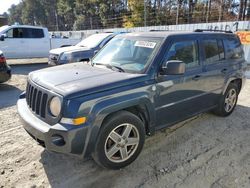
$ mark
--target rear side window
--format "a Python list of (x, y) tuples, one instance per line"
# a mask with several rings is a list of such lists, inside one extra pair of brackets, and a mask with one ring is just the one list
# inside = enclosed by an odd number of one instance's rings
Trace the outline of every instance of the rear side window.
[(243, 57), (243, 51), (240, 41), (236, 38), (227, 38), (229, 39), (225, 39), (224, 42), (226, 46), (226, 51), (228, 60), (229, 59), (239, 59)]
[(183, 61), (186, 65), (187, 68), (191, 68), (199, 65), (198, 57), (197, 42), (194, 40), (189, 40), (191, 41), (186, 41), (174, 42), (169, 50), (166, 58), (165, 58), (167, 61), (172, 60), (178, 60)]
[(217, 62), (225, 59), (224, 47), (223, 44), (222, 40), (210, 39), (206, 40), (203, 40), (204, 49), (205, 53), (205, 64), (212, 64), (217, 63)]
[(31, 38), (44, 38), (44, 33), (42, 29), (31, 29)]

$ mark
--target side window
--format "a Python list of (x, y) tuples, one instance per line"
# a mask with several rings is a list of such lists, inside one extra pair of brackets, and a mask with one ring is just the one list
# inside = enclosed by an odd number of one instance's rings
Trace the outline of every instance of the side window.
[(42, 29), (31, 29), (31, 37), (29, 38), (44, 38), (44, 33)]
[(205, 53), (205, 63), (208, 64), (213, 64), (221, 60), (223, 60), (225, 59), (224, 48), (223, 44), (221, 40), (211, 39), (207, 39), (209, 40), (203, 40), (204, 47)]
[(15, 28), (8, 30), (6, 33), (7, 37), (10, 38), (23, 38), (23, 29), (21, 28)]
[(6, 33), (7, 37), (10, 38), (29, 38), (29, 36), (28, 29), (24, 28), (15, 28), (8, 30)]
[(13, 29), (11, 29), (7, 31), (6, 34), (7, 38), (13, 38)]
[(236, 38), (229, 38), (224, 40), (226, 46), (227, 58), (230, 59), (239, 59), (243, 57), (243, 51), (240, 41)]
[(23, 38), (31, 38), (31, 29), (27, 28), (22, 28), (23, 34)]
[(186, 41), (174, 42), (171, 47), (167, 55), (166, 59), (167, 61), (172, 60), (178, 60), (182, 61), (186, 64), (186, 68), (191, 68), (199, 65), (198, 57), (197, 42), (194, 40), (189, 40), (191, 41)]
[(218, 44), (219, 54), (220, 60), (225, 60), (225, 52), (223, 42), (222, 40), (217, 40)]
[(22, 28), (15, 28), (8, 30), (6, 33), (7, 37), (10, 38), (44, 38), (44, 33), (42, 29), (38, 29)]

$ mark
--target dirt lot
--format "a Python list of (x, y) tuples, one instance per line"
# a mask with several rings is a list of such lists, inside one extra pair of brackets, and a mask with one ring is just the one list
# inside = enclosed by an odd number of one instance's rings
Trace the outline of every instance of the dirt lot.
[(250, 80), (248, 80), (239, 98), (238, 105), (235, 111), (230, 117), (224, 118), (217, 117), (211, 114), (203, 114), (187, 121), (179, 124), (170, 129), (159, 132), (155, 135), (147, 139), (144, 149), (138, 159), (132, 164), (126, 168), (118, 171), (104, 170), (97, 166), (92, 160), (83, 161), (65, 155), (48, 152), (34, 142), (22, 128), (22, 124), (18, 116), (16, 108), (16, 101), (18, 96), (25, 87), (27, 74), (32, 70), (39, 69), (46, 66), (44, 65), (13, 66), (14, 76), (8, 83), (0, 85), (0, 187), (93, 187), (188, 187), (192, 188), (199, 187), (223, 188), (228, 187), (250, 187), (250, 181)]

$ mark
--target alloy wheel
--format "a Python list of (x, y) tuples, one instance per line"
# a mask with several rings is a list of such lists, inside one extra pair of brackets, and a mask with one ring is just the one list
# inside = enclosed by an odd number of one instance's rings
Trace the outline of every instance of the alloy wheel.
[(118, 126), (113, 129), (108, 136), (105, 142), (104, 148), (106, 157), (111, 161), (117, 163), (123, 162), (127, 160), (133, 155), (137, 148), (139, 144), (139, 133), (137, 129), (134, 125), (126, 123)]
[(231, 112), (234, 107), (236, 103), (237, 97), (237, 91), (233, 88), (229, 90), (225, 98), (224, 108), (226, 112)]

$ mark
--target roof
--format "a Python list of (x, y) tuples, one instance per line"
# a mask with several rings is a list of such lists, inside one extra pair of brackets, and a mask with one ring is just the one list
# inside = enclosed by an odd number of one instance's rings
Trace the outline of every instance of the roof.
[(212, 31), (199, 32), (189, 31), (152, 31), (148, 32), (137, 32), (125, 34), (127, 36), (133, 36), (150, 37), (167, 38), (168, 36), (179, 35), (207, 35), (234, 35), (231, 33), (218, 32)]
[(23, 25), (15, 24), (14, 24), (15, 25), (11, 25), (11, 27), (16, 27), (29, 28), (35, 28), (42, 29), (45, 27), (39, 26)]

